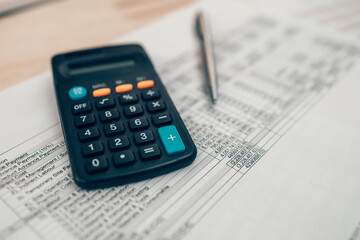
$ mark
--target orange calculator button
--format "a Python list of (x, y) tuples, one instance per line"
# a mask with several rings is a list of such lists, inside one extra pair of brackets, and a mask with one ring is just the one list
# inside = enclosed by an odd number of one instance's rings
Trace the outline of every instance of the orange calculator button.
[(147, 80), (143, 81), (137, 83), (137, 88), (140, 89), (144, 89), (149, 88), (154, 86), (154, 81), (152, 80)]
[(102, 89), (97, 89), (93, 91), (93, 97), (100, 97), (105, 96), (110, 94), (111, 92), (110, 88), (100, 88)]
[(116, 92), (117, 93), (121, 93), (128, 92), (133, 90), (133, 85), (131, 84), (124, 84), (116, 86), (115, 90)]

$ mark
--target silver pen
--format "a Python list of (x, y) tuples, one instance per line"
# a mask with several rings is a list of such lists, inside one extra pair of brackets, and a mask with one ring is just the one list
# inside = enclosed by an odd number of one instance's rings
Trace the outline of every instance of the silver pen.
[(196, 21), (197, 31), (201, 45), (203, 58), (205, 73), (208, 82), (211, 98), (213, 103), (215, 104), (217, 100), (218, 96), (218, 86), (216, 70), (214, 55), (213, 51), (211, 35), (208, 23), (206, 17), (203, 12), (199, 12), (196, 17)]

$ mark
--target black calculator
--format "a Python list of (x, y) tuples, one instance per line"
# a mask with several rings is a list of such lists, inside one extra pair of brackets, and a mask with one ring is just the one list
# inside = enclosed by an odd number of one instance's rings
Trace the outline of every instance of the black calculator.
[(196, 156), (197, 150), (182, 120), (144, 49), (140, 45), (132, 44), (89, 49), (56, 55), (52, 59), (52, 67), (58, 107), (64, 136), (75, 182), (81, 187), (89, 189), (106, 187), (134, 182), (150, 178), (179, 169), (192, 163)]

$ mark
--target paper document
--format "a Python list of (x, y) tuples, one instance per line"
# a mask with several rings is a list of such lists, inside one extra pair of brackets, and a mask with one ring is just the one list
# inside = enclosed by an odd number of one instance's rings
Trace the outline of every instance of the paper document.
[[(159, 177), (128, 185), (90, 191), (82, 190), (74, 184), (58, 117), (50, 71), (1, 93), (0, 100), (2, 106), (0, 132), (0, 239), (234, 239), (355, 239), (360, 230), (360, 161), (356, 150), (360, 142), (360, 114), (356, 105), (359, 101), (360, 45), (351, 39), (339, 37), (336, 33), (311, 28), (306, 25), (266, 13), (254, 12), (232, 1), (197, 2), (115, 43), (137, 41), (144, 44), (188, 129), (198, 149), (198, 155), (194, 163), (185, 168)], [(219, 98), (216, 105), (212, 105), (206, 90), (197, 41), (194, 31), (194, 17), (199, 8), (206, 9), (211, 17), (219, 79)]]
[(250, 1), (244, 0), (237, 0), (240, 2), (261, 9), (270, 9), (277, 12), (293, 15), (301, 19), (320, 26), (336, 30), (342, 34), (352, 36), (360, 40), (360, 19), (359, 15), (360, 9), (360, 2), (357, 0), (313, 0), (309, 1), (303, 0), (275, 0), (271, 1), (261, 0), (254, 0)]

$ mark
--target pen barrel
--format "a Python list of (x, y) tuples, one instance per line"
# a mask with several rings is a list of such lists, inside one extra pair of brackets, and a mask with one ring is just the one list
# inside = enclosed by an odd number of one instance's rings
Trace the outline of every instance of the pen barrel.
[(208, 39), (210, 40), (204, 41), (203, 49), (205, 57), (204, 55), (204, 58), (205, 66), (209, 81), (210, 85), (210, 89), (213, 100), (217, 98), (217, 83), (216, 68), (212, 45), (211, 40), (212, 39)]
[(212, 42), (211, 34), (209, 26), (207, 22), (206, 18), (203, 13), (199, 13), (197, 17), (198, 31), (201, 44), (203, 59), (204, 63), (205, 73), (209, 83), (210, 92), (212, 100), (214, 103), (216, 101), (218, 94), (217, 87), (218, 89), (216, 68), (214, 52)]

